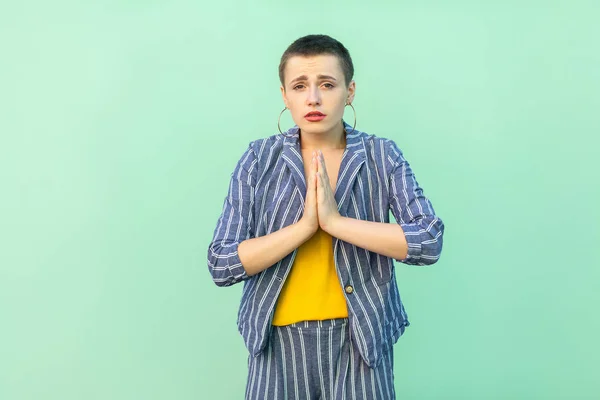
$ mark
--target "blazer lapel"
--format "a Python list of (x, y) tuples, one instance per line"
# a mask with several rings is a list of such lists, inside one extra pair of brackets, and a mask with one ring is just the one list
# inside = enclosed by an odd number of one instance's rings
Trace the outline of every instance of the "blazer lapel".
[(352, 132), (352, 126), (344, 122), (345, 130), (352, 133), (346, 135), (346, 149), (343, 155), (339, 171), (335, 194), (335, 198), (338, 205), (338, 210), (342, 216), (346, 216), (346, 212), (350, 199), (350, 192), (358, 176), (361, 166), (365, 163), (366, 157), (366, 151), (363, 140), (363, 133), (356, 130)]
[(286, 166), (292, 175), (294, 181), (301, 194), (302, 202), (302, 207), (304, 207), (304, 200), (306, 196), (306, 182), (304, 174), (304, 165), (300, 149), (299, 134), (299, 129), (297, 125), (286, 132), (285, 133), (289, 136), (284, 136), (284, 139), (282, 155)]

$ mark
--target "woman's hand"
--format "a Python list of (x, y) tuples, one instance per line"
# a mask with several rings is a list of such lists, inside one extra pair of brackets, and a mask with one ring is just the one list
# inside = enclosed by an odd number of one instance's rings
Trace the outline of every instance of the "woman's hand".
[(318, 160), (316, 173), (317, 177), (316, 191), (318, 218), (318, 223), (321, 228), (322, 229), (327, 232), (332, 223), (341, 216), (338, 211), (338, 206), (332, 189), (330, 183), (326, 168), (324, 157), (322, 152), (319, 149), (317, 155)]
[(317, 167), (317, 156), (316, 151), (313, 151), (309, 172), (306, 180), (307, 186), (304, 211), (301, 220), (302, 223), (306, 224), (313, 233), (317, 231), (319, 227), (319, 223), (317, 207), (317, 183), (316, 179)]

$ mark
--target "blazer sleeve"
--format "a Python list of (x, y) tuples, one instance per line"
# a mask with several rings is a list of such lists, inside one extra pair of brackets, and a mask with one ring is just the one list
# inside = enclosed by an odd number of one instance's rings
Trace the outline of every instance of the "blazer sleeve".
[(219, 286), (230, 286), (249, 278), (242, 264), (238, 254), (238, 245), (245, 240), (255, 236), (252, 228), (253, 218), (254, 190), (256, 179), (256, 158), (251, 143), (238, 161), (230, 178), (228, 193), (224, 200), (222, 211), (213, 234), (213, 238), (208, 247), (207, 260), (210, 273), (215, 284)]
[(391, 147), (389, 154), (389, 160), (392, 164), (389, 188), (389, 203), (394, 217), (403, 230), (408, 244), (408, 254), (406, 258), (396, 260), (403, 263), (413, 265), (428, 265), (433, 264), (439, 259), (442, 250), (444, 227), (443, 221), (437, 216), (430, 201), (423, 193), (408, 162), (394, 141), (390, 141)]

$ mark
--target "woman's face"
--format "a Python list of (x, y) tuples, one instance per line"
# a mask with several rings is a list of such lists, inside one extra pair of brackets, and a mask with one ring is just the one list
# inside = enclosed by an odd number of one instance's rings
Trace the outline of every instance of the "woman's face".
[[(294, 121), (302, 131), (311, 134), (322, 134), (327, 135), (340, 128), (346, 102), (352, 103), (354, 97), (355, 87), (355, 82), (351, 80), (349, 87), (345, 87), (345, 79), (337, 56), (328, 54), (308, 57), (300, 56), (294, 56), (288, 59), (284, 73), (284, 84), (281, 88), (284, 103), (291, 112)], [(324, 119), (310, 121), (305, 115), (312, 111), (318, 111), (325, 115)]]

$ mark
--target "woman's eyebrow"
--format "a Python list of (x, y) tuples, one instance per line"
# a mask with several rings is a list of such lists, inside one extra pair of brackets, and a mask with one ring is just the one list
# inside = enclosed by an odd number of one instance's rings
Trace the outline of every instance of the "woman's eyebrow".
[[(319, 80), (328, 79), (335, 81), (337, 80), (333, 77), (328, 75), (323, 75), (321, 74), (317, 76), (318, 81)], [(296, 78), (290, 82), (290, 85), (298, 81), (307, 80), (309, 76), (303, 75)]]

